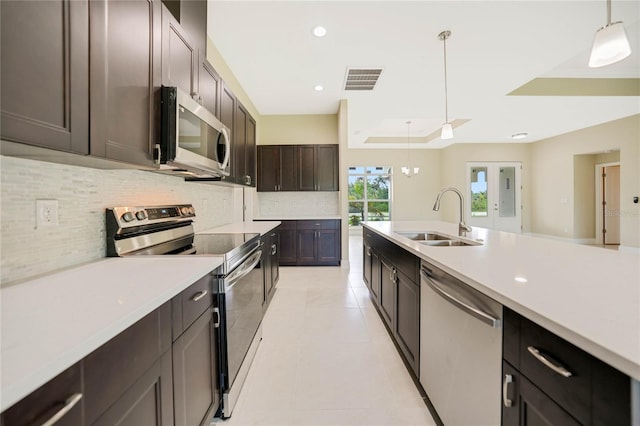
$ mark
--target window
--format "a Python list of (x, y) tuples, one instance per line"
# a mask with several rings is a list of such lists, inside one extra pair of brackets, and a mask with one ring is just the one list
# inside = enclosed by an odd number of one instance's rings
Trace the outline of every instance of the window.
[(360, 226), (362, 221), (386, 221), (390, 220), (390, 215), (391, 193), (390, 189), (391, 179), (391, 167), (385, 166), (357, 166), (355, 167), (349, 167), (348, 186), (349, 208), (349, 226)]

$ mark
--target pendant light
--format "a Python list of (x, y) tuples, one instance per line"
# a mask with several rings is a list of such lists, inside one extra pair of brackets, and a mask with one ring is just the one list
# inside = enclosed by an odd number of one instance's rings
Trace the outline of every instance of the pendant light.
[(410, 165), (410, 129), (411, 121), (406, 121), (407, 127), (407, 166), (401, 166), (401, 170), (404, 175), (408, 177), (412, 177), (412, 175), (417, 175), (419, 172), (419, 167), (415, 167), (411, 168)]
[(596, 32), (588, 65), (592, 68), (601, 67), (615, 63), (629, 56), (631, 52), (630, 46), (622, 21), (611, 23), (611, 0), (607, 0), (607, 24), (601, 28)]
[(446, 40), (450, 37), (451, 33), (448, 29), (439, 33), (438, 38), (443, 41), (444, 53), (444, 76), (445, 98), (445, 122), (442, 127), (441, 134), (441, 139), (449, 139), (453, 138), (453, 130), (452, 126), (449, 122), (448, 117), (448, 102), (447, 79), (446, 50)]

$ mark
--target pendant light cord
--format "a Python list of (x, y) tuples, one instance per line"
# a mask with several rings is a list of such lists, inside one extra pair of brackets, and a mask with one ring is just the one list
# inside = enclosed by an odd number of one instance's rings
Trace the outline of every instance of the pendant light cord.
[(448, 97), (447, 76), (447, 69), (446, 48), (446, 41), (447, 37), (446, 34), (444, 38), (443, 36), (444, 50), (444, 76), (445, 98), (445, 122), (447, 123), (449, 122), (448, 117)]
[(611, 0), (607, 0), (607, 26), (611, 25)]

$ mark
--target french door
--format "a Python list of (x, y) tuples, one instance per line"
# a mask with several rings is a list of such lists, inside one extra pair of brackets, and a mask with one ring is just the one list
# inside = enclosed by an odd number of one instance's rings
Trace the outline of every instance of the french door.
[(479, 162), (477, 163), (467, 163), (467, 192), (469, 199), (466, 215), (471, 226), (483, 227), (502, 231), (520, 233), (522, 228), (521, 205), (522, 179), (521, 181), (522, 167), (520, 162)]

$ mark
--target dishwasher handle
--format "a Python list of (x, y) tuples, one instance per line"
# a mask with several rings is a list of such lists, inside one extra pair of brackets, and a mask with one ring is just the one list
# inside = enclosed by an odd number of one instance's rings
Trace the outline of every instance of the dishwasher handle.
[(493, 328), (501, 328), (501, 319), (497, 318), (490, 314), (465, 301), (462, 301), (452, 295), (439, 286), (437, 278), (430, 274), (428, 270), (424, 268), (421, 269), (421, 274), (427, 284), (439, 295), (450, 303), (467, 313)]

